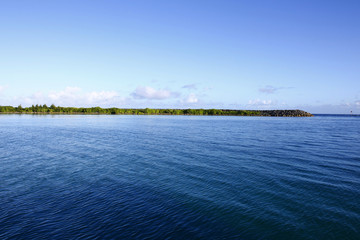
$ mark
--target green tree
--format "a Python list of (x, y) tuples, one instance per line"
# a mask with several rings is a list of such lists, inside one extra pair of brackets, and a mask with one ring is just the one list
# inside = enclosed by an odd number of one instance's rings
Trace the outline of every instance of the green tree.
[(22, 112), (23, 110), (23, 106), (22, 108), (21, 103), (17, 108), (17, 112)]

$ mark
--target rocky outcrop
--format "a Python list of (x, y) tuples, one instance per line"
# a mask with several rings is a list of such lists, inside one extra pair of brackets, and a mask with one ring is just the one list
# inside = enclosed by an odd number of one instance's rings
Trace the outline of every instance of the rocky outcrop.
[(260, 116), (266, 116), (283, 117), (310, 117), (314, 116), (310, 113), (300, 110), (260, 110), (258, 111)]

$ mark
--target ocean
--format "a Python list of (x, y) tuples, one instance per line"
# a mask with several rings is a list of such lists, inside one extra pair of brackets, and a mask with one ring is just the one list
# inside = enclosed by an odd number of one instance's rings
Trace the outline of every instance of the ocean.
[(360, 239), (360, 116), (318, 115), (308, 118), (275, 117), (197, 116), (140, 116), (94, 115), (0, 115), (0, 239)]

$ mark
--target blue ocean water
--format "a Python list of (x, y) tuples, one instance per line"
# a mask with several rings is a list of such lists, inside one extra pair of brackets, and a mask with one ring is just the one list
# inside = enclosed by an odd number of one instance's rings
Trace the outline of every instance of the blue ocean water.
[(152, 116), (0, 115), (0, 239), (360, 239), (360, 117), (342, 116), (317, 116), (310, 118), (243, 117), (207, 116)]

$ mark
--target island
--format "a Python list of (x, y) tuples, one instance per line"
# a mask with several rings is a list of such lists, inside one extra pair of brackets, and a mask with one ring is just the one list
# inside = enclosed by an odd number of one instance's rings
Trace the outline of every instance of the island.
[(142, 109), (122, 108), (117, 108), (113, 107), (111, 108), (91, 107), (87, 108), (83, 107), (63, 107), (52, 105), (48, 107), (45, 103), (44, 105), (33, 105), (30, 107), (22, 107), (20, 104), (18, 107), (8, 106), (0, 106), (0, 113), (5, 114), (98, 114), (131, 115), (205, 115), (228, 116), (260, 116), (283, 117), (310, 117), (314, 115), (301, 110), (244, 110), (222, 109), (154, 109), (146, 108)]

